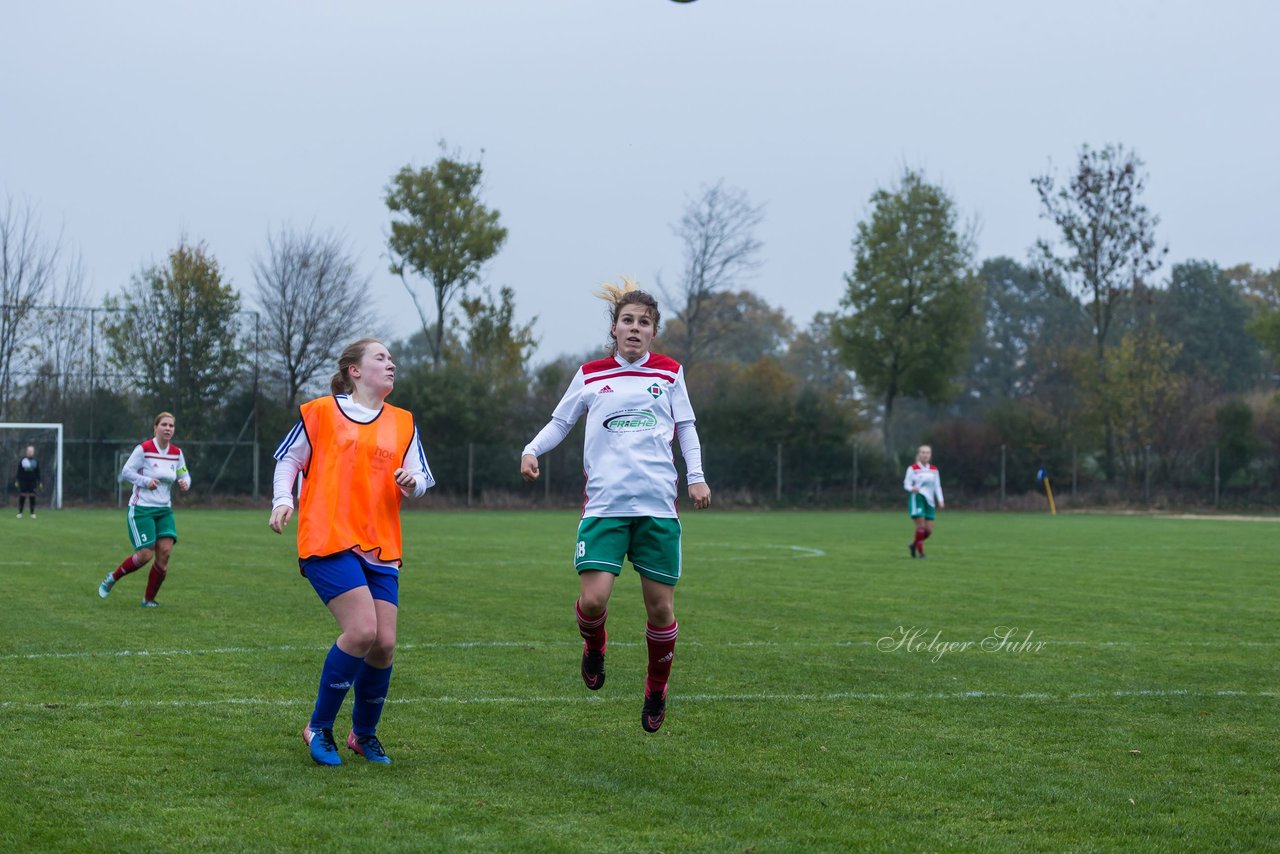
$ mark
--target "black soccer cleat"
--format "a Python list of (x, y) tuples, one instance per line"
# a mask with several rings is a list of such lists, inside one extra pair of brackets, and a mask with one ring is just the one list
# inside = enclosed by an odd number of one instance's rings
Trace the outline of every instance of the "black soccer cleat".
[(647, 732), (654, 733), (660, 729), (665, 719), (666, 703), (666, 693), (666, 689), (647, 691), (642, 709), (641, 721), (643, 729)]
[(604, 650), (584, 650), (581, 667), (581, 672), (584, 683), (588, 689), (595, 691), (600, 689), (603, 685), (606, 677), (604, 660), (605, 656)]
[(913, 559), (917, 557), (917, 547), (914, 542), (908, 545), (910, 555)]

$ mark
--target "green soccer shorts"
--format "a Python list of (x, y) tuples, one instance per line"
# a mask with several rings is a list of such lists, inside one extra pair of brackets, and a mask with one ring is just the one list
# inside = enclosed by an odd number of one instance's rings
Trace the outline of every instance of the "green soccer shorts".
[(128, 534), (135, 551), (145, 548), (154, 548), (158, 539), (167, 537), (177, 543), (176, 525), (172, 509), (168, 507), (152, 507), (130, 506), (127, 515)]
[(680, 521), (675, 518), (644, 517), (584, 517), (579, 526), (574, 556), (575, 569), (580, 573), (590, 570), (610, 572), (616, 576), (621, 573), (624, 558), (629, 558), (635, 570), (643, 576), (661, 583), (674, 586), (680, 578), (682, 562)]
[(910, 517), (914, 519), (922, 517), (933, 522), (936, 512), (935, 507), (926, 500), (923, 495), (916, 493), (911, 493), (909, 500), (909, 511)]

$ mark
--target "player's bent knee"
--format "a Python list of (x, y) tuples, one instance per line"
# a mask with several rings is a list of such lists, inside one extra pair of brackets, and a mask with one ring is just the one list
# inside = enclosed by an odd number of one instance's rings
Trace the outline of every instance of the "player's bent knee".
[(594, 595), (584, 592), (580, 597), (579, 602), (579, 606), (584, 615), (588, 617), (596, 617), (603, 613), (607, 607), (608, 595)]
[(650, 624), (661, 627), (665, 627), (670, 625), (675, 622), (674, 610), (670, 607), (647, 607), (647, 618)]
[(343, 633), (343, 642), (341, 646), (351, 654), (360, 657), (365, 657), (373, 647), (377, 638), (376, 625), (358, 625), (345, 627)]
[(390, 642), (379, 640), (374, 642), (366, 654), (366, 662), (381, 669), (391, 666), (395, 647), (395, 642), (393, 638)]

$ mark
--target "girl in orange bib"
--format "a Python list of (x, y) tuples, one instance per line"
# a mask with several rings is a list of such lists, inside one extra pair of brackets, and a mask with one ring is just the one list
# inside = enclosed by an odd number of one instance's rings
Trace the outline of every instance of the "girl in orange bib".
[(337, 714), (349, 690), (353, 693), (352, 726), (346, 746), (370, 762), (391, 763), (375, 733), (391, 678), (398, 609), (398, 577), (402, 554), (399, 509), (404, 497), (420, 497), (434, 484), (411, 412), (384, 403), (394, 386), (395, 367), (384, 344), (366, 337), (345, 348), (330, 384), (332, 394), (303, 404), (299, 421), (277, 449), (270, 528), (281, 534), (294, 514), (293, 488), (300, 472), (302, 477), (298, 514), (298, 550), (300, 570), (335, 617), (341, 632), (324, 661), (315, 708), (302, 734), (315, 763), (339, 766), (341, 760), (333, 732)]

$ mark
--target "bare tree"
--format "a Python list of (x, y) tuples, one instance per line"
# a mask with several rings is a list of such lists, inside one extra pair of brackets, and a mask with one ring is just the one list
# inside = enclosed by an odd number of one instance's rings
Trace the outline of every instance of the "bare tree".
[(337, 353), (350, 339), (373, 332), (376, 324), (369, 300), (369, 277), (360, 275), (343, 239), (332, 233), (316, 233), (311, 227), (301, 232), (283, 226), (277, 236), (269, 236), (266, 258), (256, 258), (253, 267), (258, 303), (263, 312), (264, 350), (275, 356), (274, 362), (285, 389), (287, 407), (295, 407), (301, 394), (333, 363)]
[(61, 238), (49, 244), (40, 239), (34, 211), (28, 206), (16, 210), (12, 199), (7, 197), (4, 209), (0, 213), (0, 420), (7, 419), (14, 392), (13, 383), (14, 360), (26, 345), (40, 337), (41, 330), (31, 322), (33, 310), (45, 299), (57, 272), (61, 243)]
[[(1152, 285), (1151, 279), (1169, 249), (1156, 243), (1155, 228), (1161, 221), (1140, 202), (1146, 183), (1142, 159), (1121, 145), (1109, 145), (1098, 151), (1084, 144), (1080, 151), (1075, 172), (1066, 185), (1058, 185), (1051, 173), (1032, 179), (1042, 205), (1041, 217), (1052, 221), (1060, 231), (1061, 244), (1040, 238), (1032, 251), (1047, 279), (1061, 282), (1087, 313), (1093, 332), (1095, 371), (1099, 387), (1107, 384), (1107, 350), (1111, 329), (1124, 310), (1144, 301)], [(1113, 473), (1114, 443), (1112, 412), (1102, 412), (1107, 476)]]
[(26, 412), (36, 420), (65, 420), (67, 407), (72, 395), (90, 388), (87, 380), (91, 355), (88, 343), (92, 335), (92, 315), (86, 304), (83, 263), (80, 254), (71, 254), (59, 269), (50, 294), (52, 305), (35, 308), (30, 316), (32, 326), (39, 330), (39, 342), (31, 341), (22, 355), (22, 370), (15, 369), (14, 376), (25, 374), (31, 378), (24, 391)]
[(737, 288), (741, 279), (760, 266), (758, 254), (763, 245), (754, 235), (754, 230), (763, 220), (763, 206), (753, 206), (744, 190), (725, 187), (722, 180), (704, 190), (701, 196), (689, 203), (679, 225), (671, 228), (684, 244), (684, 269), (675, 293), (665, 295), (678, 306), (675, 316), (682, 327), (683, 341), (674, 342), (691, 362), (709, 348), (718, 332), (707, 316), (713, 296), (720, 292)]
[(1037, 240), (1033, 255), (1045, 271), (1055, 273), (1088, 313), (1093, 329), (1096, 357), (1101, 362), (1112, 326), (1120, 310), (1144, 288), (1152, 285), (1150, 278), (1160, 266), (1168, 247), (1158, 247), (1153, 231), (1160, 221), (1139, 201), (1147, 182), (1138, 156), (1119, 145), (1110, 145), (1099, 151), (1084, 145), (1080, 151), (1077, 167), (1066, 186), (1059, 186), (1051, 173), (1032, 179), (1042, 205), (1042, 218), (1049, 219), (1059, 228), (1063, 247), (1044, 239)]

